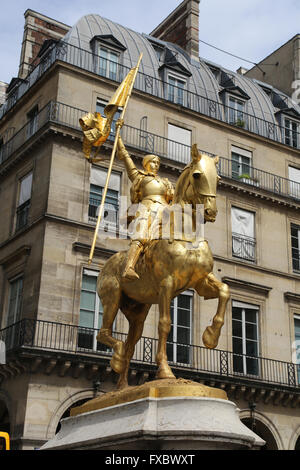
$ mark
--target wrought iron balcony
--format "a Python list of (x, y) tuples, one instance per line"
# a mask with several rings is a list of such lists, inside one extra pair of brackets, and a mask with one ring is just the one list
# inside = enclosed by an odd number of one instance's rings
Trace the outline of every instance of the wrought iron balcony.
[[(75, 130), (81, 131), (79, 123), (79, 119), (86, 111), (61, 103), (55, 101), (51, 101), (39, 112), (36, 118), (35, 133), (29, 135), (28, 131), (31, 121), (30, 121), (22, 128), (5, 144), (0, 147), (0, 172), (1, 170), (1, 164), (7, 161), (11, 155), (19, 149), (32, 137), (48, 124), (57, 124)], [(222, 177), (243, 185), (249, 188), (262, 189), (274, 195), (284, 196), (296, 201), (300, 201), (300, 183), (288, 179), (253, 167), (249, 167), (249, 175), (239, 175), (232, 169), (232, 160), (224, 157), (220, 157), (219, 162), (219, 173)], [(124, 125), (122, 129), (122, 136), (126, 145), (143, 152), (154, 153), (159, 156), (181, 164), (187, 164), (190, 159), (190, 147), (186, 145), (135, 127)], [(214, 156), (210, 152), (202, 151)], [(115, 138), (111, 134), (110, 139)]]
[(256, 260), (256, 241), (254, 238), (236, 233), (232, 233), (232, 254), (234, 257), (253, 262), (257, 261)]
[[(296, 148), (300, 148), (300, 137), (299, 132), (293, 130), (293, 138), (290, 138), (288, 129), (273, 122), (270, 122), (252, 115), (245, 112), (242, 113), (243, 120), (239, 118), (233, 120), (232, 117), (236, 112), (236, 110), (206, 97), (178, 87), (172, 86), (173, 93), (170, 93), (170, 84), (154, 77), (139, 72), (134, 85), (135, 89), (169, 102), (174, 102), (174, 96), (180, 96), (180, 100), (175, 104), (216, 120), (224, 122), (232, 126), (240, 128), (274, 141)], [(15, 104), (39, 79), (56, 61), (61, 61), (97, 75), (103, 77), (111, 79), (119, 83), (125, 78), (130, 69), (118, 63), (117, 71), (112, 77), (107, 75), (108, 68), (104, 68), (99, 67), (99, 56), (70, 44), (60, 41), (57, 44), (53, 45), (43, 57), (39, 64), (36, 65), (28, 75), (25, 80), (20, 80), (20, 82), (10, 94), (7, 100), (0, 108), (0, 120)], [(115, 67), (115, 62), (111, 64)]]
[[(210, 378), (214, 376), (224, 380), (244, 380), (259, 383), (296, 388), (300, 390), (300, 366), (295, 364), (261, 357), (255, 357), (248, 355), (236, 354), (230, 351), (218, 350), (211, 350), (197, 345), (183, 344), (168, 342), (170, 366), (177, 370), (184, 370), (191, 375), (195, 374)], [(30, 319), (24, 319), (0, 331), (0, 341), (5, 342), (7, 354), (30, 350), (30, 355), (46, 353), (50, 351), (81, 356), (90, 357), (92, 362), (96, 357), (109, 359), (112, 353), (110, 349), (104, 345), (97, 343), (96, 338), (97, 330), (73, 325)], [(133, 364), (156, 367), (155, 359), (158, 343), (157, 339), (146, 337), (142, 337), (136, 345), (135, 352), (132, 360)], [(122, 333), (114, 333), (115, 338), (126, 340), (126, 335)], [(242, 369), (241, 364), (251, 364), (251, 368)]]

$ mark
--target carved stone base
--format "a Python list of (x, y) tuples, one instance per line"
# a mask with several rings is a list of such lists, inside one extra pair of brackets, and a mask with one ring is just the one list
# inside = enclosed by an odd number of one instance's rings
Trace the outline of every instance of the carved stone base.
[(65, 449), (90, 450), (151, 450), (250, 449), (257, 449), (265, 443), (240, 421), (236, 405), (228, 400), (224, 391), (182, 379), (168, 381), (154, 381), (139, 387), (128, 388), (119, 392), (111, 392), (74, 409), (71, 417), (62, 420), (61, 430), (55, 437), (43, 446), (40, 450), (61, 450)]

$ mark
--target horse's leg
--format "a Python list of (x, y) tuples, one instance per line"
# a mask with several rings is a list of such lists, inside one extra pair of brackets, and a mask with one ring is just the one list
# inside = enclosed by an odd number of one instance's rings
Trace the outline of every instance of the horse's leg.
[(150, 309), (151, 305), (143, 304), (139, 304), (136, 308), (129, 312), (125, 313), (126, 317), (129, 322), (129, 329), (127, 337), (125, 344), (125, 362), (126, 364), (119, 378), (117, 386), (119, 390), (128, 386), (128, 373), (131, 359), (134, 353), (135, 347), (142, 335), (145, 320)]
[(110, 362), (112, 368), (116, 373), (120, 374), (123, 370), (125, 366), (125, 343), (112, 337), (112, 326), (119, 309), (121, 296), (121, 289), (118, 280), (114, 277), (103, 279), (98, 276), (97, 290), (103, 306), (103, 319), (102, 326), (97, 336), (97, 341), (106, 345), (113, 349), (114, 353)]
[(220, 336), (221, 329), (224, 323), (224, 319), (226, 308), (227, 303), (230, 297), (230, 291), (228, 285), (219, 281), (211, 272), (199, 285), (196, 289), (198, 294), (202, 296), (206, 299), (217, 298), (219, 299), (217, 311), (213, 319), (212, 325), (207, 327), (203, 334), (202, 338), (204, 345), (208, 348), (213, 349), (218, 345), (218, 341)]
[(159, 337), (158, 342), (158, 347), (156, 357), (156, 361), (158, 366), (158, 370), (156, 376), (157, 379), (171, 378), (175, 378), (175, 377), (167, 361), (167, 353), (166, 348), (167, 344), (167, 340), (171, 327), (171, 316), (170, 312), (173, 290), (173, 281), (171, 276), (161, 284), (159, 296), (159, 316), (158, 333)]

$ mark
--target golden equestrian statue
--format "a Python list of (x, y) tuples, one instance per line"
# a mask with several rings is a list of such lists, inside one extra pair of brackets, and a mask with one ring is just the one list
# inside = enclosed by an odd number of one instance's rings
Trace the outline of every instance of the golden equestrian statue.
[[(171, 325), (170, 307), (172, 299), (188, 289), (193, 288), (198, 294), (206, 299), (218, 298), (218, 307), (211, 326), (207, 327), (202, 338), (206, 347), (213, 348), (217, 346), (230, 293), (227, 285), (217, 280), (213, 273), (213, 257), (206, 239), (201, 238), (192, 245), (184, 236), (172, 239), (143, 239), (143, 228), (140, 232), (142, 239), (132, 240), (128, 252), (118, 252), (108, 260), (99, 274), (97, 282), (97, 291), (103, 306), (103, 323), (96, 340), (114, 349), (111, 364), (112, 369), (119, 374), (118, 389), (126, 387), (130, 361), (134, 353), (135, 346), (142, 335), (144, 323), (150, 308), (154, 304), (159, 304), (158, 343), (156, 360), (158, 367), (156, 379), (174, 378), (174, 374), (168, 364), (166, 347)], [(198, 152), (197, 145), (193, 145), (190, 164), (184, 169), (177, 182), (174, 193), (169, 182), (157, 176), (159, 165), (159, 157), (149, 156), (144, 161), (145, 171), (137, 170), (119, 138), (118, 143), (119, 158), (123, 159), (129, 176), (133, 184), (131, 193), (142, 203), (146, 205), (146, 213), (152, 209), (171, 207), (175, 204), (181, 207), (188, 205), (195, 211), (197, 205), (203, 204), (205, 221), (214, 222), (217, 214), (216, 199), (217, 182), (219, 178), (216, 167), (218, 159)], [(125, 342), (112, 337), (112, 327), (119, 308), (129, 321), (129, 332)], [(137, 221), (141, 218), (138, 212)]]
[[(158, 174), (160, 162), (159, 157), (152, 155), (146, 155), (143, 160), (143, 170), (137, 169), (127, 151), (120, 137), (120, 130), (124, 122), (124, 116), (142, 58), (142, 53), (135, 68), (131, 69), (118, 88), (104, 111), (106, 117), (102, 118), (95, 113), (84, 116), (80, 121), (84, 136), (83, 143), (84, 155), (90, 163), (97, 161), (95, 157), (102, 145), (108, 138), (114, 114), (118, 108), (123, 108), (120, 118), (116, 123), (116, 134), (89, 258), (89, 265), (92, 260), (114, 160), (115, 152), (124, 163), (128, 176), (132, 183), (131, 190), (131, 202), (139, 208), (129, 222), (134, 228), (129, 249), (115, 254), (106, 263), (98, 276), (97, 291), (103, 306), (103, 323), (96, 340), (113, 349), (111, 364), (112, 369), (119, 374), (118, 389), (127, 387), (129, 366), (137, 343), (142, 335), (145, 320), (152, 304), (159, 304), (158, 343), (156, 359), (158, 367), (156, 379), (175, 379), (167, 360), (167, 340), (171, 326), (171, 300), (187, 289), (193, 289), (206, 299), (218, 298), (218, 307), (211, 326), (207, 327), (202, 336), (203, 342), (207, 348), (216, 348), (224, 320), (226, 307), (230, 294), (228, 286), (216, 279), (213, 273), (213, 257), (207, 241), (197, 230), (197, 214), (201, 205), (204, 209), (204, 222), (214, 222), (217, 214), (216, 199), (217, 184), (219, 179), (217, 172), (218, 157), (212, 158), (198, 151), (196, 144), (192, 146), (190, 163), (185, 167), (177, 181), (175, 189), (167, 178), (161, 178)], [(129, 321), (129, 331), (125, 342), (112, 337), (112, 327), (119, 308)], [(169, 214), (169, 233), (166, 238), (164, 231), (164, 217)], [(192, 226), (192, 235), (185, 233), (186, 226)], [(92, 146), (98, 147), (96, 154), (91, 158)], [(182, 217), (189, 222), (182, 231)]]

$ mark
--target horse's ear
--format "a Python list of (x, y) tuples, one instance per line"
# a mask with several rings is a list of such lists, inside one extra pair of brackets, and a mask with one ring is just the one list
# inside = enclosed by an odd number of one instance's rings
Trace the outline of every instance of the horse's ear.
[(192, 147), (191, 152), (191, 156), (193, 161), (199, 161), (201, 159), (201, 155), (198, 151), (197, 144), (193, 144)]
[(219, 162), (219, 156), (216, 156), (214, 159), (216, 166)]

